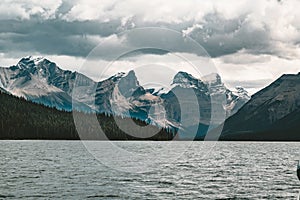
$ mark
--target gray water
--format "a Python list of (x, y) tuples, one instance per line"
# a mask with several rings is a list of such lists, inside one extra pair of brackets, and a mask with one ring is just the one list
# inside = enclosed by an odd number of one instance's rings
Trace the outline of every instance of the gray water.
[[(204, 152), (200, 151), (202, 142), (196, 142), (177, 159), (173, 162), (163, 161), (152, 170), (142, 173), (124, 172), (116, 170), (113, 166), (106, 166), (92, 156), (80, 141), (0, 141), (0, 198), (15, 199), (19, 198), (32, 199), (47, 199), (51, 198), (58, 199), (296, 199), (300, 188), (300, 183), (296, 176), (296, 162), (299, 158), (299, 152), (300, 143), (259, 143), (237, 142), (218, 142), (209, 152), (209, 156), (203, 157)], [(136, 149), (146, 152), (152, 149), (158, 149), (167, 144), (167, 142), (115, 142), (126, 149)], [(128, 167), (138, 165), (131, 158), (124, 161)], [(180, 142), (177, 147), (184, 146), (185, 142)], [(156, 156), (156, 161), (161, 160), (160, 156)], [(111, 159), (117, 159), (112, 154)], [(99, 146), (104, 143), (99, 142)]]

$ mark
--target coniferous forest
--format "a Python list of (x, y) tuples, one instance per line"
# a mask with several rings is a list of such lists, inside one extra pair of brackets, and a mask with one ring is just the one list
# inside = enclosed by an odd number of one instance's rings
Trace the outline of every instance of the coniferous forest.
[[(80, 139), (93, 140), (102, 140), (106, 139), (113, 140), (169, 140), (173, 139), (175, 134), (165, 129), (160, 129), (155, 126), (149, 125), (147, 129), (143, 129), (147, 124), (144, 122), (133, 118), (134, 123), (140, 128), (134, 128), (135, 134), (127, 134), (122, 131), (115, 122), (114, 116), (102, 114), (97, 114), (96, 117), (99, 123), (91, 123), (95, 117), (95, 114), (76, 112), (75, 116), (77, 119), (77, 128), (76, 130), (73, 116), (71, 112), (63, 111), (30, 102), (22, 98), (15, 97), (0, 91), (0, 139), (49, 139), (76, 140)], [(117, 117), (117, 121), (122, 124), (122, 128), (128, 126), (128, 131), (132, 125), (132, 119)], [(100, 134), (99, 127), (100, 127), (105, 135)], [(152, 133), (157, 133), (150, 137), (146, 137)], [(77, 131), (80, 128), (80, 137)]]

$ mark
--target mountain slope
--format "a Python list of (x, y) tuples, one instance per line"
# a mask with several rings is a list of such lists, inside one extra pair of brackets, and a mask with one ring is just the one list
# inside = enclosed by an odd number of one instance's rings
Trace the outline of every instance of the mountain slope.
[[(300, 98), (300, 73), (295, 75), (290, 74), (282, 76), (267, 87), (252, 96), (251, 100), (247, 103), (234, 115), (226, 120), (222, 133), (222, 138), (243, 138), (248, 140), (263, 139), (273, 139), (275, 140), (279, 138), (292, 138), (288, 134), (297, 135), (300, 119), (299, 120)], [(283, 136), (278, 135), (279, 133)]]

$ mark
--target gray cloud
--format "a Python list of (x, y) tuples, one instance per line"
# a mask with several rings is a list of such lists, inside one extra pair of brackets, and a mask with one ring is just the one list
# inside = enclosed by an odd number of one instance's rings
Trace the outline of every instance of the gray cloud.
[(104, 37), (106, 37), (117, 32), (119, 32), (118, 29), (121, 23), (120, 20), (115, 20), (107, 22), (99, 22), (95, 20), (89, 21), (74, 21), (70, 22), (58, 19), (52, 19), (42, 20), (34, 18), (28, 20), (0, 20), (0, 33), (11, 32), (21, 34), (41, 34), (45, 33), (54, 34), (58, 36), (62, 35), (66, 36), (73, 35), (98, 35)]
[(84, 57), (100, 42), (92, 37), (106, 37), (115, 33), (120, 25), (120, 21), (113, 21), (105, 23), (100, 23), (95, 21), (79, 22), (69, 22), (57, 19), (40, 21), (35, 19), (21, 21), (15, 20), (0, 20), (0, 48), (1, 52), (9, 53), (20, 52), (37, 52), (45, 54), (67, 55)]
[[(89, 54), (92, 49), (99, 45), (101, 41), (93, 39), (95, 37), (107, 38), (103, 44), (102, 52), (97, 53), (104, 59), (110, 59), (112, 54), (121, 53), (136, 47), (143, 47), (160, 46), (170, 51), (183, 52), (190, 52), (195, 50), (186, 45), (180, 31), (186, 25), (191, 25), (191, 22), (177, 25), (162, 23), (155, 24), (151, 23), (142, 23), (136, 18), (137, 27), (170, 27), (174, 30), (178, 30), (178, 32), (171, 35), (165, 35), (166, 32), (157, 31), (143, 32), (140, 31), (127, 34), (125, 31), (126, 42), (114, 41), (110, 41), (109, 37), (117, 33), (120, 41), (124, 31), (132, 28), (122, 24), (121, 20), (114, 20), (107, 22), (100, 22), (96, 20), (84, 21), (67, 21), (59, 19), (50, 19), (42, 20), (35, 18), (28, 20), (0, 20), (0, 51), (7, 53), (18, 54), (21, 52), (38, 52), (42, 54), (50, 54), (65, 55), (85, 57)], [(150, 51), (148, 50), (143, 52), (156, 54), (160, 51)], [(162, 39), (167, 40), (163, 42)]]
[(258, 88), (265, 87), (267, 84), (272, 82), (274, 80), (270, 79), (261, 79), (259, 80), (253, 80), (249, 81), (249, 80), (242, 81), (234, 80), (235, 81), (229, 80), (225, 80), (226, 84), (227, 84), (231, 87), (237, 86), (241, 86), (245, 88)]
[(191, 30), (186, 29), (187, 35), (191, 37), (201, 44), (208, 52), (212, 57), (217, 57), (225, 55), (232, 54), (244, 49), (254, 54), (266, 53), (270, 53), (269, 50), (271, 46), (271, 40), (269, 31), (267, 27), (255, 27), (247, 20), (247, 15), (232, 19), (225, 19), (217, 13), (213, 13), (204, 17), (205, 21), (197, 26), (192, 27)]
[(261, 63), (265, 63), (270, 61), (271, 60), (271, 56), (269, 55), (257, 55), (249, 54), (242, 52), (240, 52), (235, 54), (223, 56), (221, 58), (224, 63), (239, 65), (242, 64), (248, 64)]
[[(18, 14), (7, 14), (0, 21), (0, 52), (11, 56), (26, 52), (29, 54), (33, 52), (49, 55), (66, 55), (82, 57), (86, 57), (93, 48), (103, 41), (103, 47), (97, 54), (103, 59), (111, 59), (113, 54), (121, 53), (139, 47), (161, 47), (167, 51), (193, 53), (203, 56), (203, 51), (199, 52), (192, 46), (186, 42), (184, 37), (188, 36), (197, 41), (213, 58), (233, 54), (241, 51), (245, 53), (254, 55), (267, 54), (279, 56), (285, 58), (293, 58), (299, 56), (295, 49), (300, 39), (300, 32), (295, 21), (291, 21), (291, 29), (286, 37), (281, 35), (287, 35), (282, 30), (289, 24), (288, 20), (282, 24), (275, 24), (272, 15), (282, 17), (277, 13), (284, 14), (283, 9), (292, 9), (291, 5), (285, 2), (269, 1), (270, 8), (265, 4), (261, 4), (263, 12), (256, 11), (259, 9), (250, 9), (247, 2), (240, 8), (229, 8), (226, 4), (216, 3), (212, 6), (204, 6), (200, 3), (191, 1), (183, 5), (166, 1), (162, 5), (157, 2), (148, 6), (160, 8), (167, 4), (174, 12), (165, 14), (165, 9), (160, 9), (152, 13), (146, 8), (134, 9), (134, 4), (119, 2), (104, 2), (100, 6), (96, 2), (85, 5), (69, 0), (65, 0), (59, 5), (48, 4), (46, 8), (43, 4), (19, 4), (15, 2), (16, 6), (22, 10), (22, 17)], [(168, 35), (163, 32), (157, 31), (134, 32), (125, 36), (118, 35), (124, 31), (141, 27), (159, 27), (168, 28), (178, 31), (183, 37), (179, 37), (177, 33)], [(274, 11), (264, 18), (260, 15), (273, 7), (277, 9), (278, 13)], [(164, 52), (146, 50), (142, 53), (164, 54)], [(227, 57), (225, 61), (236, 63), (236, 60)], [(275, 32), (279, 29), (283, 26), (281, 32)], [(218, 10), (211, 9), (214, 5)], [(277, 25), (277, 30), (273, 27)], [(242, 7), (245, 11), (241, 12)], [(198, 5), (200, 10), (196, 9)], [(189, 12), (193, 14), (188, 16)]]

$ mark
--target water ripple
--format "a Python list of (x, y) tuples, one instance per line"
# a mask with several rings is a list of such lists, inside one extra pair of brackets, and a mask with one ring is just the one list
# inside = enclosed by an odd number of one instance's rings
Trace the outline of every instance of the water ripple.
[[(203, 152), (199, 151), (203, 142), (195, 142), (175, 163), (171, 163), (166, 160), (162, 160), (161, 165), (156, 166), (157, 170), (139, 174), (120, 172), (106, 167), (93, 158), (86, 150), (80, 141), (0, 141), (0, 199), (46, 199), (50, 198), (57, 199), (178, 199), (296, 199), (299, 188), (299, 182), (295, 174), (296, 162), (299, 158), (299, 151), (300, 143), (267, 143), (221, 142), (217, 144), (209, 156), (203, 157)], [(132, 151), (147, 152), (154, 148), (161, 148), (164, 142), (155, 143), (151, 142), (126, 142), (118, 144), (120, 147), (124, 146)], [(137, 164), (128, 158), (126, 166), (131, 167)], [(181, 142), (177, 145), (183, 149), (185, 142)], [(158, 155), (156, 159), (161, 159)]]

